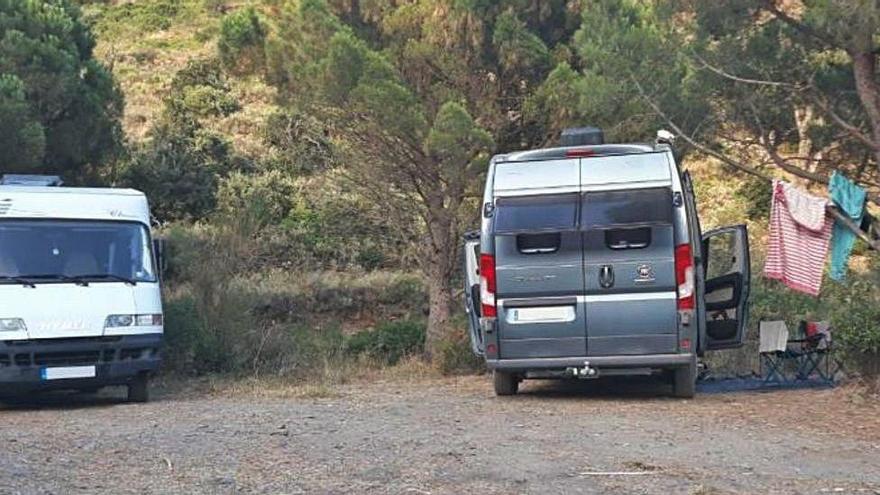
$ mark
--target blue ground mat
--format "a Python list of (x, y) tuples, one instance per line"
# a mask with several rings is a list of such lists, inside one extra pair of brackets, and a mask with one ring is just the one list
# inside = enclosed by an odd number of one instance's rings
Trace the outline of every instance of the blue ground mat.
[(700, 379), (697, 384), (697, 391), (700, 393), (724, 393), (754, 391), (763, 391), (818, 388), (832, 388), (835, 383), (820, 379), (792, 380), (784, 383), (776, 382), (765, 382), (763, 378), (759, 377), (733, 378), (711, 378)]

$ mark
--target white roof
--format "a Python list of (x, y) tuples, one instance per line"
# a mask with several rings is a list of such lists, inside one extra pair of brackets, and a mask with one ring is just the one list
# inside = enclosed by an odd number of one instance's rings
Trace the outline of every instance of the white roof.
[(672, 170), (674, 166), (664, 152), (653, 152), (576, 158), (529, 161), (502, 161), (497, 163), (494, 170), (494, 196), (508, 196), (563, 193), (655, 187), (668, 187), (672, 185)]
[(146, 197), (142, 192), (130, 189), (61, 187), (0, 186), (0, 219), (7, 218), (82, 219), (128, 221), (138, 221), (149, 226), (150, 222), (149, 208)]

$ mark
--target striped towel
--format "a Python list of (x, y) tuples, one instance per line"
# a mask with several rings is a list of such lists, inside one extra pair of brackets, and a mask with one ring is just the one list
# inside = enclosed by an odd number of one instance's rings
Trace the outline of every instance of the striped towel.
[(792, 289), (815, 296), (819, 296), (825, 261), (829, 247), (833, 224), (833, 219), (826, 215), (827, 200), (804, 193), (790, 184), (778, 180), (773, 182), (773, 195), (770, 219), (769, 248), (763, 274), (769, 278), (779, 280)]

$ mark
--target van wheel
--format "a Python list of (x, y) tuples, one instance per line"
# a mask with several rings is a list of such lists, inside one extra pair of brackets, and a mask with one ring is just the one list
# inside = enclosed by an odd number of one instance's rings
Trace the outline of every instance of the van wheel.
[(128, 384), (128, 393), (127, 398), (129, 402), (145, 403), (149, 401), (149, 376), (146, 374), (139, 374)]
[(694, 398), (696, 391), (697, 368), (696, 357), (694, 357), (688, 365), (673, 370), (673, 395), (678, 398)]
[(494, 371), (493, 373), (494, 389), (496, 396), (508, 396), (517, 394), (519, 381), (514, 374), (504, 372)]

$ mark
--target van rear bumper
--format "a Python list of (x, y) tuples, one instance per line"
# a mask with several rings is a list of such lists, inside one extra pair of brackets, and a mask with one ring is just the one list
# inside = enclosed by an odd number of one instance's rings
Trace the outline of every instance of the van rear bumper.
[[(159, 367), (161, 359), (162, 334), (147, 334), (113, 337), (50, 339), (20, 341), (0, 341), (0, 393), (17, 393), (35, 390), (90, 388), (125, 384), (139, 374), (155, 372)], [(47, 380), (45, 370), (56, 368), (86, 368), (94, 366), (94, 377)]]
[(693, 360), (693, 354), (682, 354), (627, 355), (553, 358), (504, 359), (487, 360), (488, 369), (515, 372), (522, 372), (536, 370), (552, 370), (565, 369), (571, 367), (583, 367), (586, 363), (595, 368), (656, 368), (661, 369), (682, 367), (690, 364)]

